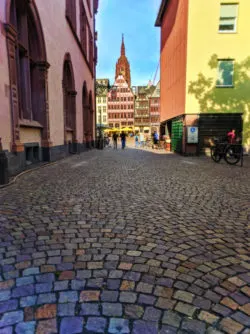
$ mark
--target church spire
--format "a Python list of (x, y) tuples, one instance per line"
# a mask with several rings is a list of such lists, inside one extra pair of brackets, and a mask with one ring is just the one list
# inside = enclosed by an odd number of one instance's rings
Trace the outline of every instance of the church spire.
[(121, 56), (125, 56), (125, 49), (124, 38), (124, 34), (122, 34), (122, 38), (121, 51)]

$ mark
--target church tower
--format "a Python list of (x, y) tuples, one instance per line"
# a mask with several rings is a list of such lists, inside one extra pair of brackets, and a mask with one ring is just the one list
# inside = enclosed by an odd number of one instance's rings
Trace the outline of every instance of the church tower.
[(128, 84), (129, 87), (131, 87), (130, 67), (129, 63), (125, 54), (125, 47), (124, 40), (124, 36), (122, 35), (121, 54), (116, 64), (116, 73), (115, 80), (119, 75), (123, 75), (124, 78)]

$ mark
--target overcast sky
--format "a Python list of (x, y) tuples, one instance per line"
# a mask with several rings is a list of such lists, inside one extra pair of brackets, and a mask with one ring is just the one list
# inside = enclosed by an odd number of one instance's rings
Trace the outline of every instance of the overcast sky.
[[(96, 29), (98, 32), (98, 42), (97, 40), (98, 49), (97, 78), (109, 78), (112, 85), (114, 82), (116, 61), (120, 55), (120, 50), (122, 33), (124, 33), (126, 51), (126, 55), (130, 64), (132, 85), (146, 85), (150, 79), (152, 80), (156, 71), (160, 55), (160, 28), (154, 26), (161, 0), (100, 0), (98, 9)], [(158, 71), (157, 79), (159, 79), (159, 69)]]

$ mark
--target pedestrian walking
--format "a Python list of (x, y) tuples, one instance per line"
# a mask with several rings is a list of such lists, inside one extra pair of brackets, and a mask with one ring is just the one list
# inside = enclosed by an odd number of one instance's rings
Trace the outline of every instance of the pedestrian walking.
[(142, 133), (144, 132), (140, 133), (140, 146), (143, 147), (144, 147), (145, 143), (144, 133)]
[(159, 135), (156, 130), (155, 132), (154, 130), (153, 137), (153, 148), (157, 148), (159, 141)]
[(116, 149), (117, 149), (117, 142), (118, 136), (116, 132), (114, 132), (113, 137), (113, 148)]
[(137, 133), (135, 136), (135, 147), (137, 148), (139, 145), (139, 137)]
[(122, 149), (126, 148), (125, 147), (126, 141), (126, 133), (125, 135), (124, 131), (122, 131), (121, 136), (120, 134), (122, 145)]

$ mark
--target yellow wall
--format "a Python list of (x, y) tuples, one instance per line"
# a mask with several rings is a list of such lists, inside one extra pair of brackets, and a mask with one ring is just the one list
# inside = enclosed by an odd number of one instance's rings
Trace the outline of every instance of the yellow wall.
[[(250, 50), (249, 27), (250, 0), (211, 0), (207, 1), (203, 0), (189, 0), (188, 26), (187, 61), (186, 96), (186, 113), (215, 112), (244, 112), (244, 123), (243, 138), (246, 148), (250, 151)], [(238, 11), (237, 28), (236, 33), (218, 33), (219, 26), (220, 6), (221, 3), (239, 3)], [(234, 88), (216, 88), (215, 85), (217, 77), (217, 59), (228, 59), (226, 58), (235, 59), (234, 84)]]
[(20, 141), (23, 143), (41, 143), (41, 131), (40, 129), (21, 127), (20, 130)]
[[(101, 123), (104, 125), (108, 125), (108, 105), (107, 100), (108, 102), (108, 97), (103, 95), (100, 95), (102, 96), (96, 96), (96, 123), (99, 124), (99, 120), (98, 119), (100, 115), (99, 111), (99, 107), (101, 107)], [(104, 122), (103, 117), (104, 116), (106, 116), (106, 122)], [(103, 107), (106, 107), (106, 112), (103, 111)], [(103, 100), (104, 96), (106, 99), (106, 101), (104, 103)], [(99, 97), (101, 98), (101, 102), (98, 101), (98, 99)]]

